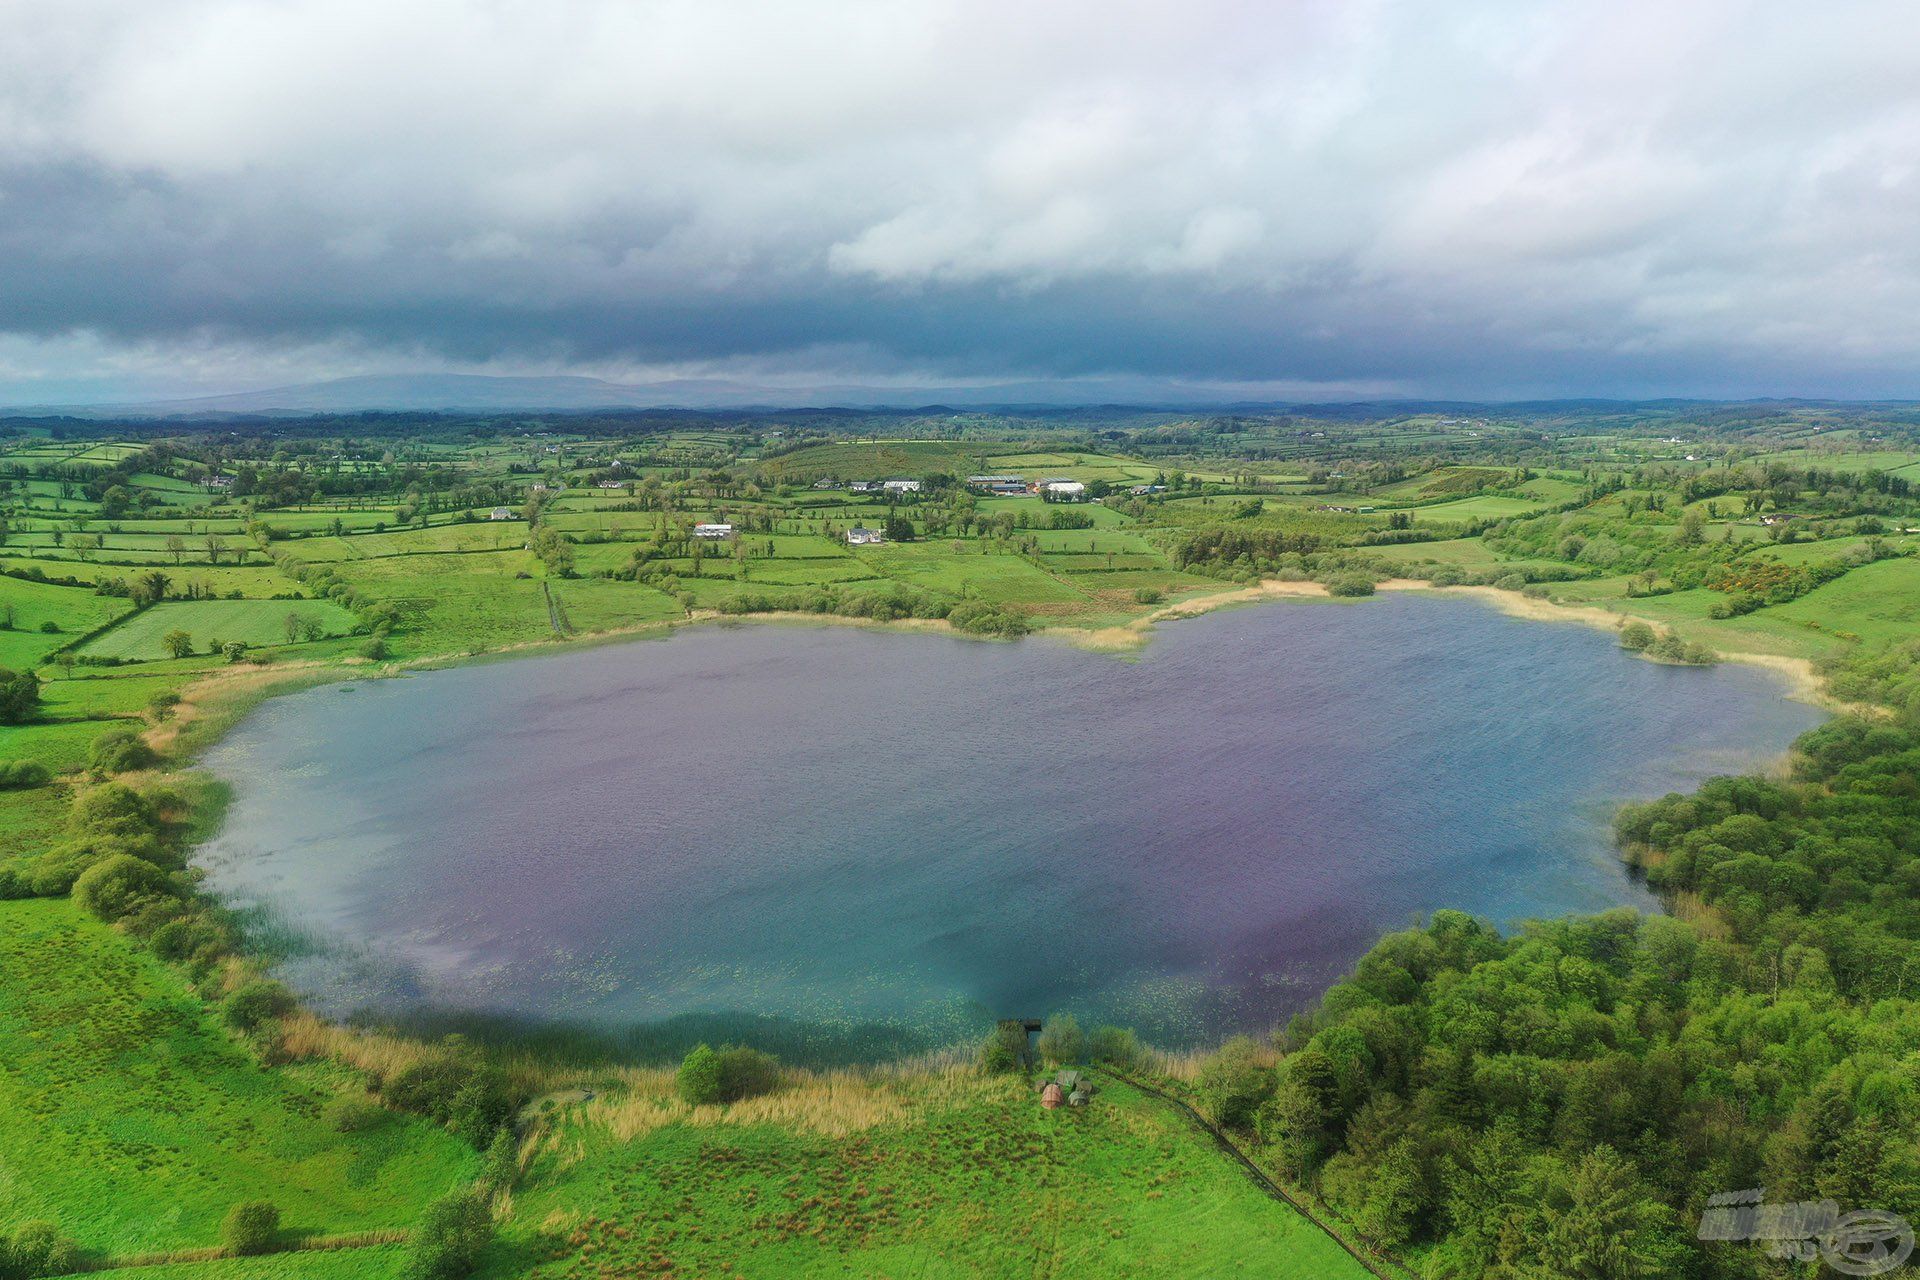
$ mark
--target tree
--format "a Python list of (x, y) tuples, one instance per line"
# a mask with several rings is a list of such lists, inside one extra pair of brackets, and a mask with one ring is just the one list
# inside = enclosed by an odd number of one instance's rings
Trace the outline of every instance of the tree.
[(218, 534), (208, 533), (204, 540), (204, 544), (210, 564), (218, 564), (220, 557), (227, 549), (227, 543)]
[(915, 535), (915, 530), (911, 520), (896, 514), (889, 514), (883, 525), (883, 535), (888, 541), (899, 542), (913, 541)]
[(1020, 1021), (1004, 1020), (999, 1022), (982, 1044), (980, 1062), (982, 1070), (989, 1074), (1011, 1074), (1030, 1069), (1031, 1061), (1026, 1028)]
[(1248, 1037), (1240, 1036), (1228, 1040), (1219, 1051), (1203, 1064), (1195, 1082), (1195, 1088), (1203, 1107), (1217, 1124), (1231, 1128), (1251, 1128), (1255, 1113), (1274, 1091), (1275, 1075), (1258, 1044)]
[(1619, 642), (1622, 647), (1635, 652), (1642, 652), (1654, 645), (1657, 639), (1657, 634), (1649, 624), (1637, 620), (1628, 622), (1620, 631)]
[(108, 857), (82, 872), (73, 883), (72, 896), (75, 904), (100, 919), (111, 923), (152, 902), (179, 897), (180, 891), (165, 871), (148, 861), (125, 853)]
[(1051, 1016), (1046, 1021), (1038, 1037), (1037, 1048), (1042, 1059), (1055, 1065), (1067, 1065), (1081, 1061), (1086, 1052), (1086, 1038), (1072, 1014), (1061, 1013)]
[(177, 567), (182, 561), (186, 546), (184, 539), (176, 534), (169, 534), (165, 540), (165, 548), (172, 556)]
[(171, 578), (157, 569), (138, 576), (134, 581), (132, 597), (138, 604), (151, 604), (164, 600), (171, 585)]
[(222, 1224), (221, 1237), (223, 1245), (233, 1256), (252, 1256), (272, 1252), (279, 1239), (280, 1213), (271, 1202), (257, 1201), (237, 1204), (230, 1209)]
[(291, 993), (281, 983), (262, 979), (244, 984), (227, 997), (222, 1006), (222, 1016), (227, 1025), (245, 1033), (252, 1033), (270, 1021), (283, 1017), (294, 1009), (296, 1003)]
[(676, 1090), (682, 1099), (692, 1105), (711, 1105), (722, 1101), (721, 1061), (718, 1054), (709, 1046), (701, 1043), (687, 1053), (676, 1073)]
[(300, 638), (303, 622), (302, 616), (296, 611), (288, 611), (283, 620), (283, 630), (288, 644), (293, 644)]
[(17, 672), (0, 667), (0, 724), (21, 724), (31, 719), (37, 712), (40, 702), (40, 683), (32, 672)]
[(194, 648), (191, 635), (183, 630), (176, 629), (166, 633), (162, 638), (162, 645), (170, 656), (177, 659), (193, 656)]
[(249, 647), (245, 642), (237, 641), (230, 641), (221, 646), (221, 651), (227, 662), (231, 664), (235, 664), (245, 661)]
[(414, 1233), (404, 1273), (405, 1280), (463, 1280), (474, 1272), (493, 1233), (492, 1216), (486, 1203), (474, 1192), (455, 1192), (432, 1205)]

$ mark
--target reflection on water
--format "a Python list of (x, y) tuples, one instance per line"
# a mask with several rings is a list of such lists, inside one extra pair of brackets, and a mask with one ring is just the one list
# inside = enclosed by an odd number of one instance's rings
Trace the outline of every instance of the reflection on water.
[(1381, 933), (1442, 905), (1506, 920), (1648, 900), (1621, 872), (1606, 835), (1612, 805), (1764, 762), (1817, 719), (1758, 671), (1662, 667), (1624, 657), (1600, 631), (1516, 622), (1466, 600), (1395, 597), (1353, 607), (1288, 605), (1223, 613), (1166, 627), (1137, 662), (1031, 641), (1008, 645), (863, 631), (738, 627), (292, 695), (257, 712), (213, 758), (237, 790), (227, 831), (200, 854), (215, 887), (291, 938), (285, 976), (330, 1010), (587, 1024), (644, 1047), (743, 1032), (812, 1057), (840, 1057), (947, 1042), (995, 1017), (1068, 1009), (1176, 1044), (1268, 1024), (1310, 1001)]

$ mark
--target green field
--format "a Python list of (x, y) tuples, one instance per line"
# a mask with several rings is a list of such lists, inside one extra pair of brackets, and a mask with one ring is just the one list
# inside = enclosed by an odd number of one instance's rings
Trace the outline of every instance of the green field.
[(342, 636), (352, 631), (357, 622), (349, 611), (329, 602), (308, 600), (207, 600), (164, 602), (143, 610), (89, 641), (81, 651), (87, 655), (136, 661), (155, 660), (169, 657), (162, 638), (176, 630), (189, 634), (197, 650), (204, 652), (210, 641), (240, 642), (252, 647), (284, 646), (291, 643), (287, 629), (288, 617), (319, 624), (326, 636)]
[(1104, 1086), (1084, 1111), (1046, 1111), (1023, 1081), (1005, 1078), (901, 1086), (910, 1118), (832, 1135), (772, 1124), (668, 1125), (623, 1141), (614, 1131), (623, 1112), (618, 1095), (599, 1106), (576, 1104), (536, 1143), (542, 1150), (517, 1189), (514, 1225), (507, 1233), (509, 1263), (484, 1275), (546, 1280), (623, 1273), (642, 1267), (675, 1274), (804, 1277), (848, 1274), (940, 1277), (1241, 1275), (1326, 1280), (1367, 1275), (1339, 1246), (1220, 1157), (1208, 1136), (1169, 1106), (1117, 1083)]
[(474, 1159), (455, 1139), (399, 1115), (363, 1134), (336, 1133), (319, 1118), (322, 1102), (355, 1085), (338, 1073), (320, 1069), (270, 1072), (210, 1020), (202, 1004), (175, 975), (119, 933), (88, 919), (66, 902), (0, 902), (0, 1031), (8, 1050), (0, 1062), (0, 1141), (8, 1176), (0, 1180), (0, 1221), (51, 1220), (96, 1254), (121, 1255), (215, 1245), (220, 1221), (235, 1202), (262, 1199), (277, 1203), (289, 1229), (330, 1234), (407, 1225), (421, 1205), (468, 1175)]

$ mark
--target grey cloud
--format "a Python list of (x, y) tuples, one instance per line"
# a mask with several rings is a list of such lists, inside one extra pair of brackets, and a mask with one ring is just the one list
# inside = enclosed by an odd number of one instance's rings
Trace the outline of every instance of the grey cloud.
[(1437, 393), (1918, 393), (1920, 278), (1920, 13), (1898, 3), (1496, 3), (934, 3), (632, 5), (611, 0), (283, 0), (87, 0), (0, 11), (0, 334), (13, 335), (0, 378), (21, 388), (116, 376), (135, 382), (168, 362), (224, 380), (372, 367), (795, 368), (825, 356), (889, 376), (1028, 377), (1133, 374), (1192, 379), (1387, 384)]

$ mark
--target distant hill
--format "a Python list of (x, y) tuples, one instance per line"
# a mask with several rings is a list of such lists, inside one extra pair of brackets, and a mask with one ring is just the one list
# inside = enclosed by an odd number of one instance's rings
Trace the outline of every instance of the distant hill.
[(187, 417), (365, 411), (584, 411), (657, 408), (720, 409), (877, 408), (1064, 406), (1103, 403), (1142, 406), (1225, 405), (1244, 402), (1244, 398), (1143, 378), (1020, 382), (975, 386), (880, 387), (860, 385), (778, 387), (718, 379), (684, 379), (638, 384), (625, 384), (581, 376), (496, 376), (449, 374), (361, 376), (215, 396), (109, 404), (15, 406), (0, 409), (5, 416), (51, 413), (96, 417)]

